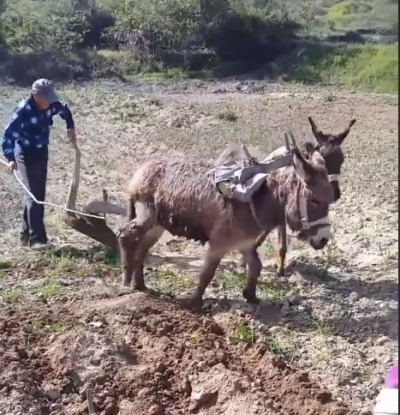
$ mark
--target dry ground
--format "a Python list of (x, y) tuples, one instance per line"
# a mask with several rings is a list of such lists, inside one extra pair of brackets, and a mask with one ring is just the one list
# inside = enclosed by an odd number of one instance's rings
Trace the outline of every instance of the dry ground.
[[(111, 255), (61, 224), (61, 211), (47, 208), (48, 231), (56, 247), (47, 253), (32, 253), (17, 246), (21, 205), (17, 183), (5, 172), (0, 172), (1, 217), (0, 257), (0, 413), (9, 415), (44, 414), (87, 414), (86, 389), (92, 384), (94, 400), (99, 414), (108, 415), (246, 414), (309, 415), (367, 414), (382, 383), (383, 376), (397, 354), (398, 331), (397, 326), (398, 144), (397, 97), (300, 88), (288, 88), (262, 83), (171, 83), (123, 85), (110, 82), (82, 87), (69, 87), (61, 91), (74, 112), (83, 156), (81, 204), (101, 195), (102, 186), (110, 190), (110, 199), (122, 201), (121, 192), (137, 162), (163, 152), (179, 157), (211, 159), (230, 142), (244, 142), (271, 150), (281, 145), (283, 132), (290, 128), (300, 138), (310, 134), (306, 116), (312, 115), (323, 129), (338, 130), (355, 116), (357, 122), (345, 143), (346, 158), (341, 184), (343, 197), (331, 211), (334, 238), (323, 252), (315, 253), (292, 239), (287, 277), (278, 279), (273, 273), (274, 247), (271, 241), (260, 248), (265, 264), (259, 290), (264, 302), (257, 310), (243, 303), (239, 295), (244, 277), (236, 271), (235, 256), (225, 262), (208, 293), (207, 314), (198, 318), (175, 304), (170, 294), (185, 294), (194, 286), (202, 250), (201, 246), (167, 238), (153, 249), (147, 269), (149, 283), (163, 294), (159, 297), (120, 291), (118, 262)], [(60, 119), (53, 132), (47, 200), (58, 204), (64, 201), (74, 156), (64, 137), (64, 127)], [(4, 88), (0, 91), (4, 121), (26, 91)]]

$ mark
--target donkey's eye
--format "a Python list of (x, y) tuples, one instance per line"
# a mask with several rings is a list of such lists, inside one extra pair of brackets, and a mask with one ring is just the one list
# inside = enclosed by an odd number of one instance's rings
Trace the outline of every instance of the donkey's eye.
[(316, 199), (312, 199), (312, 201), (311, 202), (316, 205), (317, 205), (317, 206), (321, 204), (321, 202), (320, 201)]

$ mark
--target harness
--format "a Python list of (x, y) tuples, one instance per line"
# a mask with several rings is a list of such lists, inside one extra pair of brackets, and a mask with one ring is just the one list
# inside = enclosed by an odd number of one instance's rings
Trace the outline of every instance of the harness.
[(327, 217), (322, 218), (311, 222), (309, 222), (308, 217), (307, 206), (307, 202), (305, 197), (301, 195), (298, 196), (299, 216), (299, 221), (302, 229), (300, 230), (305, 230), (309, 229), (318, 225), (326, 226), (330, 226), (330, 224)]
[(332, 175), (328, 175), (328, 178), (330, 182), (337, 181), (338, 183), (340, 176), (340, 174), (330, 174)]
[[(248, 203), (253, 217), (259, 228), (264, 231), (266, 230), (259, 220), (257, 214), (254, 202), (252, 197), (256, 191), (260, 189), (262, 185), (273, 171), (293, 165), (293, 148), (295, 145), (293, 136), (291, 134), (292, 143), (293, 147), (290, 147), (287, 135), (285, 133), (286, 152), (277, 155), (277, 157), (258, 162), (255, 158), (251, 156), (245, 145), (241, 147), (247, 158), (243, 163), (235, 160), (213, 168), (208, 173), (210, 179), (224, 197)], [(330, 226), (327, 217), (311, 222), (308, 221), (307, 202), (305, 197), (299, 194), (298, 197), (299, 222), (301, 228), (300, 232), (316, 226)], [(331, 181), (335, 180), (337, 175), (332, 175)]]

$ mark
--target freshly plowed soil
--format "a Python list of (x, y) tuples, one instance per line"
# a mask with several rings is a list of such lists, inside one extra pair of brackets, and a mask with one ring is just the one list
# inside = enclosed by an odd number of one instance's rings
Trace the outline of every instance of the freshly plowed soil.
[[(205, 294), (205, 315), (192, 314), (171, 300), (172, 296), (185, 297), (195, 287), (205, 248), (199, 244), (166, 235), (152, 249), (145, 268), (146, 283), (160, 293), (160, 297), (120, 289), (120, 263), (103, 248), (65, 224), (63, 210), (46, 206), (45, 221), (52, 248), (44, 252), (30, 251), (19, 244), (22, 213), (21, 188), (13, 176), (0, 169), (0, 415), (58, 415), (89, 414), (88, 396), (95, 407), (90, 415), (168, 415), (196, 413), (206, 415), (312, 415), (369, 414), (382, 387), (385, 374), (398, 355), (398, 97), (340, 90), (334, 87), (282, 85), (261, 81), (176, 81), (124, 83), (109, 81), (59, 87), (61, 96), (73, 110), (82, 157), (78, 209), (102, 195), (101, 188), (108, 189), (110, 202), (124, 204), (123, 191), (138, 163), (160, 155), (187, 160), (215, 160), (230, 143), (241, 143), (266, 153), (283, 145), (284, 132), (292, 131), (299, 145), (311, 136), (309, 115), (325, 133), (342, 131), (352, 118), (357, 120), (342, 146), (345, 158), (340, 175), (341, 199), (330, 208), (331, 240), (325, 249), (317, 252), (290, 236), (285, 277), (278, 277), (275, 271), (277, 248), (275, 231), (259, 250), (263, 265), (258, 292), (263, 302), (259, 308), (248, 306), (241, 296), (245, 278), (237, 266), (239, 257), (236, 252), (225, 259)], [(65, 136), (65, 123), (57, 117), (52, 131), (46, 201), (64, 206), (75, 155)], [(5, 86), (0, 92), (0, 115), (4, 127), (18, 101), (27, 95), (28, 90)], [(107, 222), (115, 231), (122, 219), (108, 214)]]
[[(351, 412), (331, 401), (331, 394), (310, 381), (308, 374), (287, 366), (274, 356), (269, 355), (261, 348), (232, 347), (228, 344), (223, 330), (210, 316), (194, 314), (167, 300), (143, 293), (135, 293), (119, 297), (94, 300), (90, 304), (77, 302), (48, 307), (42, 303), (23, 308), (7, 307), (2, 310), (0, 350), (2, 355), (0, 380), (2, 407), (8, 402), (8, 413), (77, 415), (87, 413), (86, 390), (92, 381), (93, 401), (100, 413), (105, 415), (152, 414), (230, 414), (344, 415)], [(62, 322), (69, 331), (55, 335), (32, 331), (32, 326), (51, 327), (52, 322)]]

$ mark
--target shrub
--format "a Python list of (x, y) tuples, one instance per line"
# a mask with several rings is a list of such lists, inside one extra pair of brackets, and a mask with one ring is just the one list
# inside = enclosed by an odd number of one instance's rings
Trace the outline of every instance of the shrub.
[(331, 46), (311, 44), (305, 46), (303, 50), (301, 61), (298, 61), (296, 67), (288, 74), (287, 79), (299, 81), (307, 83), (328, 82), (330, 83), (334, 81), (338, 82), (342, 85), (380, 92), (392, 92), (394, 93), (398, 91), (398, 43), (390, 45), (336, 46)]

